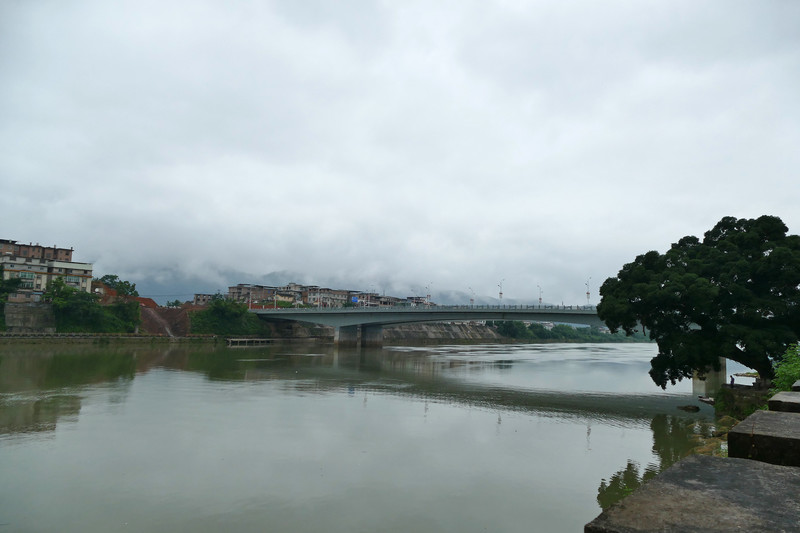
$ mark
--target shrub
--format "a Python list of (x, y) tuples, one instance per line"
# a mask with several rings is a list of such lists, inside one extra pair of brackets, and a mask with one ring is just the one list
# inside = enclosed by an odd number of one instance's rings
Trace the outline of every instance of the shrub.
[(800, 379), (800, 343), (796, 343), (788, 348), (781, 358), (775, 365), (775, 376), (772, 382), (774, 392), (791, 390), (792, 385)]

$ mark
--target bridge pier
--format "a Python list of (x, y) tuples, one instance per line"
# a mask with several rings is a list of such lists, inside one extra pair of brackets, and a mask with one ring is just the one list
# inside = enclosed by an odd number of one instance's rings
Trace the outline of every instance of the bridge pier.
[(693, 395), (698, 396), (714, 396), (726, 382), (727, 370), (726, 359), (720, 356), (720, 371), (715, 371), (710, 368), (704, 373), (694, 372), (692, 381)]
[(382, 347), (383, 339), (383, 332), (382, 325), (368, 325), (341, 326), (335, 327), (334, 334), (334, 344), (340, 346), (357, 346)]
[(382, 347), (383, 335), (382, 325), (362, 325), (362, 334), (361, 345), (367, 347)]
[(339, 326), (335, 327), (334, 336), (334, 344), (345, 346), (359, 346), (359, 340), (360, 326), (355, 325), (353, 326)]

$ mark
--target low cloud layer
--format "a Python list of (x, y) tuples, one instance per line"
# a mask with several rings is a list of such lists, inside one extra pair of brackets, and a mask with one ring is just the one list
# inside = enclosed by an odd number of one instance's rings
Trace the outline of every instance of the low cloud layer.
[(496, 299), (501, 285), (506, 299), (534, 301), (576, 303), (597, 302), (597, 286), (641, 252), (664, 249), (684, 235), (701, 235), (724, 216), (751, 217), (779, 215), (794, 233), (799, 233), (800, 103), (800, 3), (778, 1), (752, 2), (456, 2), (206, 2), (4, 2), (0, 8), (0, 157), (2, 238), (75, 248), (75, 260), (95, 262), (95, 274), (115, 273), (157, 296), (223, 290), (230, 284), (295, 277), (294, 281), (407, 294), (453, 291)]

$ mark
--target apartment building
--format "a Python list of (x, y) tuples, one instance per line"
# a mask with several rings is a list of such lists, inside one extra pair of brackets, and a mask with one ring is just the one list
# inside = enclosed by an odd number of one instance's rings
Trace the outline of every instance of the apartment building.
[[(346, 305), (353, 305), (361, 307), (385, 307), (435, 305), (425, 297), (413, 297), (401, 298), (370, 292), (326, 288), (315, 285), (303, 285), (296, 283), (291, 283), (280, 287), (251, 284), (239, 284), (228, 287), (226, 298), (253, 306), (268, 306), (279, 303), (287, 303), (291, 305), (306, 305), (325, 308), (342, 307)], [(212, 295), (200, 294), (194, 294), (194, 305), (207, 305)]]
[(5, 255), (13, 255), (26, 258), (54, 260), (65, 262), (72, 262), (73, 249), (60, 248), (55, 246), (49, 247), (38, 244), (20, 244), (16, 241), (3, 239), (0, 239), (0, 254)]
[(208, 294), (196, 293), (193, 299), (193, 305), (199, 306), (203, 306), (207, 305), (212, 299), (215, 295), (213, 294)]
[[(274, 301), (281, 288), (277, 287), (249, 284), (238, 284), (228, 288), (227, 298), (238, 302), (249, 303), (261, 303)], [(287, 294), (282, 298), (277, 301), (285, 301)], [(291, 295), (291, 300), (294, 301), (294, 295)]]
[(3, 279), (11, 279), (18, 278), (22, 280), (20, 287), (16, 292), (9, 295), (9, 302), (38, 302), (50, 283), (57, 278), (63, 279), (66, 285), (88, 293), (91, 292), (92, 273), (93, 265), (89, 263), (72, 262), (72, 248), (45, 247), (38, 244), (20, 244), (12, 240), (0, 239), (0, 264), (3, 268)]

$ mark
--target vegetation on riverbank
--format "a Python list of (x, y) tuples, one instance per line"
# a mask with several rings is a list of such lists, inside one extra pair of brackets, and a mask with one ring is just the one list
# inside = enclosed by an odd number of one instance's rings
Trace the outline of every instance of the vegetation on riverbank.
[(782, 357), (775, 365), (775, 375), (772, 381), (772, 392), (789, 391), (794, 383), (800, 380), (800, 343), (795, 343), (786, 350)]
[(134, 300), (121, 299), (109, 305), (100, 305), (98, 296), (67, 286), (61, 278), (56, 278), (50, 284), (44, 296), (45, 301), (51, 302), (55, 319), (57, 332), (96, 333), (134, 333), (140, 321), (140, 314), (139, 303)]
[[(48, 286), (43, 296), (43, 303), (49, 303), (52, 308), (56, 332), (61, 333), (132, 333), (136, 331), (140, 321), (139, 303), (128, 296), (136, 296), (135, 285), (118, 279), (117, 276), (105, 276), (102, 280), (118, 283), (121, 297), (109, 305), (101, 305), (99, 295), (87, 292), (68, 286), (62, 277), (55, 278)], [(2, 266), (0, 266), (0, 331), (6, 331), (5, 316), (5, 307), (9, 294), (14, 293), (21, 283), (21, 278), (2, 280)]]
[(192, 334), (241, 335), (252, 335), (264, 337), (271, 337), (271, 328), (255, 314), (249, 313), (246, 304), (227, 299), (219, 295), (214, 295), (204, 310), (190, 313), (191, 329)]
[(636, 334), (628, 336), (621, 332), (611, 334), (594, 327), (575, 327), (562, 324), (556, 325), (549, 329), (539, 323), (533, 322), (528, 325), (520, 321), (487, 321), (487, 326), (494, 327), (500, 335), (516, 340), (522, 341), (545, 342), (585, 342), (589, 343), (650, 342), (648, 338), (641, 334)]

